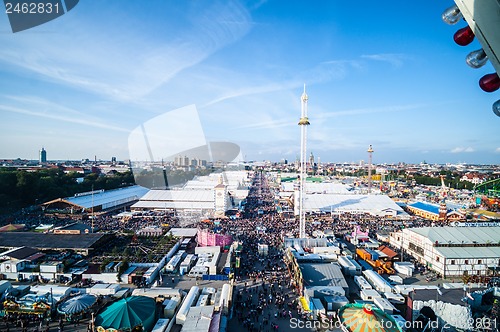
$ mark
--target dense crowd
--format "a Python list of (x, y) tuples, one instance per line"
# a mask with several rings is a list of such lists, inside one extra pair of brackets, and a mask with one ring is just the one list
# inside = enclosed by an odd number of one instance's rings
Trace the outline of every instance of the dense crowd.
[(29, 230), (41, 225), (50, 225), (53, 227), (58, 227), (77, 222), (83, 223), (89, 226), (93, 226), (96, 231), (118, 231), (129, 230), (135, 232), (145, 227), (160, 227), (163, 225), (175, 226), (178, 222), (178, 218), (174, 217), (171, 212), (157, 211), (147, 211), (128, 216), (119, 216), (115, 213), (96, 214), (93, 216), (82, 217), (81, 215), (69, 216), (53, 214), (45, 214), (41, 211), (20, 211), (20, 212), (3, 217), (0, 222), (0, 226), (11, 224), (24, 224), (24, 229)]
[[(290, 278), (289, 273), (283, 261), (282, 240), (285, 234), (289, 233), (291, 229), (297, 229), (298, 223), (294, 220), (284, 220), (276, 213), (274, 203), (274, 196), (269, 189), (266, 178), (260, 173), (256, 173), (253, 184), (248, 195), (242, 219), (221, 222), (219, 231), (232, 234), (236, 240), (243, 242), (243, 249), (240, 256), (241, 265), (236, 277), (239, 282), (236, 293), (234, 308), (237, 321), (239, 325), (248, 331), (275, 331), (279, 329), (280, 322), (297, 315), (297, 303), (289, 282)], [(268, 250), (259, 252), (258, 248), (259, 244), (267, 245)]]
[[(135, 232), (147, 226), (150, 227), (160, 227), (165, 224), (173, 225), (176, 221), (172, 214), (160, 211), (150, 211), (128, 216), (106, 215), (96, 216), (93, 224), (95, 229), (105, 231), (128, 230)], [(92, 220), (86, 220), (83, 222), (91, 226)]]

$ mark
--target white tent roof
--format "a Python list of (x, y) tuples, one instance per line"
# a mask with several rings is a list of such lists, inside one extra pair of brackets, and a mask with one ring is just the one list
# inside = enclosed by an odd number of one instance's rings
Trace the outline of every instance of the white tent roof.
[(458, 227), (446, 226), (444, 227), (430, 227), (414, 228), (407, 230), (419, 234), (428, 238), (432, 242), (455, 244), (478, 244), (497, 243), (500, 238), (500, 227)]
[(394, 202), (391, 198), (386, 195), (372, 195), (350, 194), (345, 195), (333, 194), (305, 194), (304, 207), (306, 212), (317, 212), (321, 211), (326, 212), (359, 212), (374, 213), (388, 210), (389, 209), (394, 210), (402, 214), (404, 213), (403, 209)]
[(190, 209), (194, 210), (207, 209), (214, 209), (214, 202), (186, 202), (178, 201), (174, 202), (158, 201), (141, 201), (132, 205), (130, 209), (155, 209), (159, 210), (164, 209)]
[(142, 202), (147, 201), (170, 202), (209, 202), (213, 203), (215, 201), (215, 197), (214, 190), (151, 190), (139, 200)]
[[(306, 193), (316, 193), (339, 194), (350, 194), (350, 187), (341, 183), (325, 182), (317, 183), (319, 182), (306, 182), (305, 189)], [(281, 184), (282, 191), (294, 191), (295, 182), (285, 182)]]

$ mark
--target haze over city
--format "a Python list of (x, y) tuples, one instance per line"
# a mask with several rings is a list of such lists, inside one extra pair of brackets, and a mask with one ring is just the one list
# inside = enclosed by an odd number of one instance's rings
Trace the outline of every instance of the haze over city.
[(494, 71), (490, 63), (477, 71), (467, 67), (464, 58), (468, 53), (481, 47), (477, 41), (466, 47), (456, 46), (451, 36), (466, 23), (450, 26), (442, 22), (440, 13), (454, 1), (387, 2), (347, 1), (275, 1), (145, 2), (110, 0), (102, 2), (81, 2), (74, 10), (51, 22), (19, 33), (11, 33), (7, 15), (0, 15), (0, 110), (2, 117), (0, 128), (0, 158), (38, 159), (38, 151), (44, 145), (50, 160), (92, 158), (128, 160), (128, 136), (132, 130), (155, 116), (192, 104), (196, 105), (207, 141), (228, 141), (239, 145), (246, 160), (295, 160), (300, 151), (300, 96), (305, 82), (309, 99), (308, 150), (323, 161), (342, 162), (366, 160), (368, 145), (374, 146), (373, 163), (395, 162), (466, 163), (498, 164), (500, 160), (499, 120), (490, 110), (499, 93), (487, 95), (478, 86), (478, 78)]

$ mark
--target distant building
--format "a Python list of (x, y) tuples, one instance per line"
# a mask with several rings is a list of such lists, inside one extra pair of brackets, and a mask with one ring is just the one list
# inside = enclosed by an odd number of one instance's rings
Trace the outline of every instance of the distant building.
[(174, 165), (180, 167), (185, 167), (190, 166), (190, 158), (187, 156), (183, 156), (179, 155), (175, 157), (174, 161)]
[(460, 180), (461, 182), (466, 181), (470, 182), (476, 185), (486, 181), (486, 177), (484, 174), (474, 173), (469, 172), (465, 174), (460, 178)]
[(112, 190), (99, 190), (81, 193), (77, 194), (72, 197), (60, 198), (43, 203), (42, 206), (47, 210), (57, 210), (60, 212), (74, 213), (87, 212), (110, 211), (119, 209), (130, 206), (149, 191), (148, 189), (137, 185), (120, 188)]
[(407, 205), (408, 210), (417, 216), (421, 217), (428, 220), (435, 221), (445, 220), (452, 221), (460, 221), (465, 220), (465, 215), (459, 212), (452, 209), (448, 208), (443, 204), (439, 205), (421, 202), (417, 202)]
[(39, 152), (39, 162), (42, 163), (46, 163), (47, 161), (47, 153), (43, 146)]
[(33, 248), (24, 246), (25, 247), (17, 247), (13, 249), (0, 253), (0, 274), (2, 274), (4, 278), (11, 279), (18, 279), (18, 274), (26, 268), (45, 255), (38, 250)]

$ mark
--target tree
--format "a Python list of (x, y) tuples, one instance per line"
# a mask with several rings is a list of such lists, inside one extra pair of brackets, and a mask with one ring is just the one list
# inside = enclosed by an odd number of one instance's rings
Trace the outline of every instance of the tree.
[(27, 204), (31, 204), (35, 202), (36, 193), (37, 193), (39, 189), (38, 185), (39, 185), (38, 177), (34, 173), (22, 171), (18, 171), (16, 174), (17, 181), (16, 186), (19, 197)]

